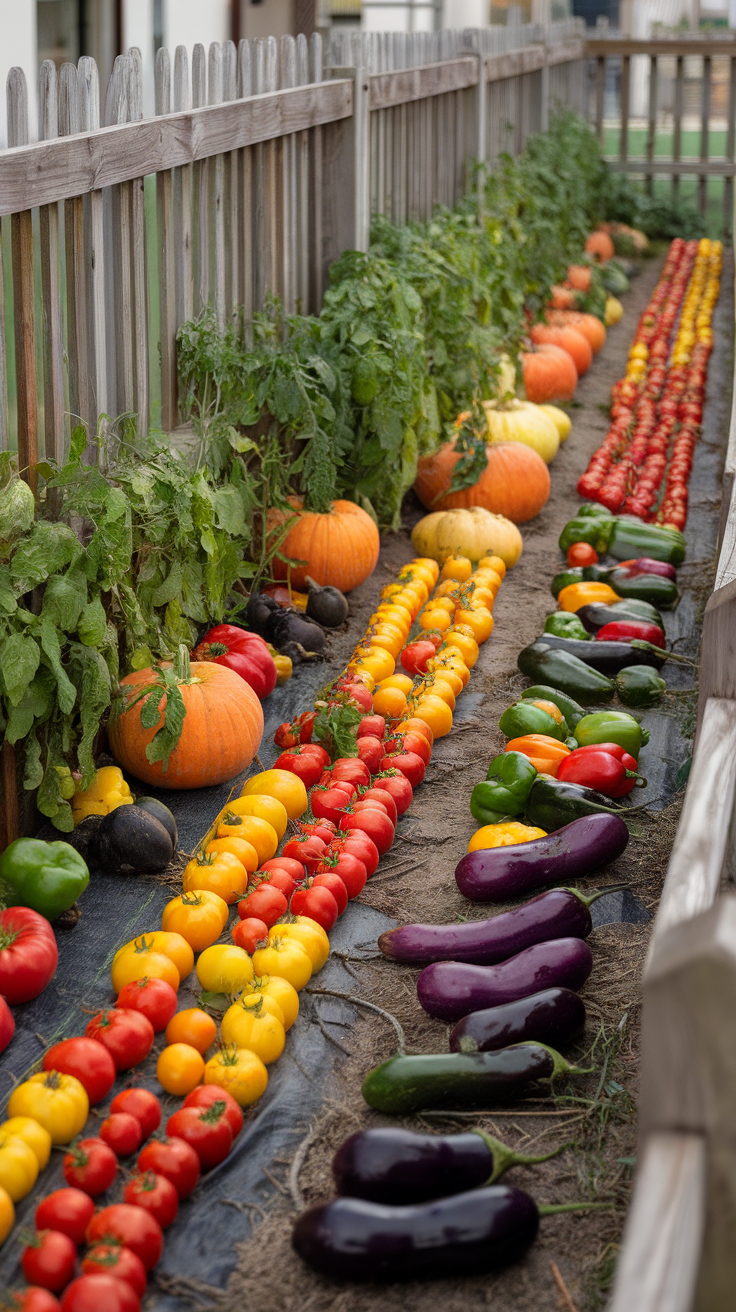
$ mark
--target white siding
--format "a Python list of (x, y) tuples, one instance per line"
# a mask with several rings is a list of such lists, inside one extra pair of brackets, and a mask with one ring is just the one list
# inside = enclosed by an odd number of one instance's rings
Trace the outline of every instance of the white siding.
[(36, 0), (0, 0), (0, 148), (7, 146), (6, 85), (7, 74), (12, 66), (20, 66), (25, 70), (29, 88), (29, 113), (31, 134), (35, 137), (37, 118), (37, 46), (36, 23)]

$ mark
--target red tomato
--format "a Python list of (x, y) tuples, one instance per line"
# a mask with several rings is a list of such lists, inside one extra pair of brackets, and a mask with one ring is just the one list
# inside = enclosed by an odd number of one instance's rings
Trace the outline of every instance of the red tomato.
[(365, 763), (354, 757), (338, 758), (334, 763), (331, 769), (332, 781), (340, 781), (349, 782), (357, 787), (361, 785), (368, 785), (370, 781), (369, 771)]
[(409, 675), (425, 674), (427, 670), (427, 661), (435, 656), (437, 649), (433, 641), (428, 638), (421, 638), (405, 646), (400, 655), (401, 665)]
[(161, 1108), (159, 1100), (151, 1091), (141, 1088), (130, 1088), (122, 1091), (116, 1095), (111, 1104), (110, 1109), (112, 1113), (125, 1112), (133, 1116), (139, 1121), (144, 1138), (149, 1137), (158, 1127), (161, 1122)]
[(108, 1273), (98, 1272), (83, 1275), (72, 1282), (65, 1292), (61, 1304), (61, 1312), (104, 1312), (134, 1312), (140, 1312), (141, 1304), (139, 1295), (128, 1282)]
[(346, 680), (340, 684), (340, 689), (346, 696), (348, 700), (352, 702), (365, 712), (369, 712), (372, 708), (372, 698), (370, 693), (365, 684), (358, 680), (354, 681)]
[(271, 871), (277, 869), (286, 869), (296, 883), (300, 881), (304, 878), (305, 868), (302, 862), (296, 859), (282, 856), (271, 859), (263, 863), (261, 867), (261, 871)]
[(330, 785), (325, 786), (320, 784), (313, 789), (310, 798), (311, 807), (315, 816), (326, 820), (337, 825), (342, 817), (343, 810), (347, 800), (345, 792)]
[[(188, 1197), (194, 1189), (199, 1179), (200, 1173), (199, 1157), (190, 1144), (178, 1137), (168, 1137), (163, 1140), (153, 1139), (142, 1150), (136, 1163), (141, 1172), (152, 1171), (170, 1181), (174, 1187), (180, 1201)], [(209, 1088), (214, 1086), (202, 1086)]]
[(385, 789), (378, 787), (373, 787), (362, 792), (359, 799), (363, 801), (368, 801), (372, 800), (381, 803), (386, 810), (395, 827), (397, 820), (397, 810), (395, 801), (391, 794)]
[(100, 1128), (100, 1137), (113, 1151), (117, 1156), (122, 1157), (130, 1156), (138, 1149), (143, 1138), (143, 1131), (140, 1123), (132, 1114), (120, 1112), (112, 1114), (104, 1120)]
[(87, 1227), (94, 1212), (94, 1204), (89, 1195), (76, 1188), (61, 1188), (53, 1192), (40, 1202), (35, 1213), (35, 1224), (38, 1231), (55, 1230), (66, 1234), (76, 1246), (83, 1243)]
[(154, 1030), (150, 1020), (140, 1013), (135, 1011), (107, 1008), (96, 1015), (87, 1025), (85, 1034), (101, 1043), (110, 1052), (118, 1072), (127, 1070), (141, 1063), (151, 1050), (154, 1039)]
[(84, 1274), (107, 1274), (118, 1280), (122, 1280), (129, 1284), (141, 1298), (145, 1294), (147, 1286), (147, 1276), (146, 1271), (139, 1257), (129, 1248), (115, 1244), (98, 1244), (89, 1250), (81, 1262), (81, 1268)]
[(341, 823), (341, 829), (347, 831), (359, 830), (367, 834), (373, 841), (380, 855), (384, 855), (389, 850), (394, 838), (394, 828), (387, 814), (377, 810), (369, 809), (352, 814), (348, 812)]
[(143, 1174), (134, 1177), (127, 1185), (124, 1192), (124, 1202), (142, 1207), (155, 1217), (162, 1229), (166, 1229), (178, 1215), (179, 1201), (177, 1190), (169, 1179), (152, 1171), (148, 1171)]
[(310, 752), (303, 753), (300, 747), (293, 747), (282, 753), (275, 762), (273, 768), (287, 771), (296, 775), (304, 784), (307, 789), (311, 788), (317, 781), (322, 771), (323, 764), (319, 757)]
[(365, 735), (358, 740), (358, 757), (367, 767), (371, 775), (376, 773), (379, 768), (380, 762), (386, 749), (380, 738)]
[(371, 714), (363, 717), (357, 729), (357, 740), (364, 736), (374, 736), (380, 739), (384, 736), (386, 726), (384, 717), (377, 714)]
[(107, 1097), (114, 1083), (116, 1075), (115, 1064), (111, 1055), (103, 1045), (93, 1039), (84, 1037), (75, 1037), (58, 1042), (46, 1052), (43, 1059), (43, 1069), (48, 1070), (56, 1070), (64, 1074), (75, 1076), (83, 1085), (88, 1095), (90, 1105), (95, 1105)]
[(310, 871), (317, 865), (322, 858), (326, 849), (326, 844), (315, 835), (303, 835), (305, 836), (291, 838), (284, 846), (283, 853), (287, 857), (300, 860)]
[(599, 558), (597, 553), (593, 547), (585, 542), (577, 542), (572, 544), (568, 549), (566, 558), (568, 565), (572, 567), (583, 566), (589, 566), (597, 563)]
[(56, 1297), (49, 1291), (37, 1286), (28, 1286), (23, 1290), (9, 1293), (8, 1312), (29, 1312), (59, 1312), (61, 1305)]
[(5, 1050), (13, 1037), (15, 1030), (15, 1021), (11, 1011), (7, 1003), (4, 998), (0, 996), (0, 1052)]
[(301, 863), (289, 862), (290, 866), (298, 864), (300, 868), (297, 881), (285, 867), (273, 867), (267, 871), (263, 869), (255, 872), (249, 884), (253, 886), (257, 884), (278, 889), (288, 901), (297, 883), (305, 877), (306, 869)]
[(313, 723), (316, 718), (316, 712), (304, 712), (293, 722), (283, 722), (277, 729), (274, 735), (274, 743), (283, 748), (294, 746), (298, 743), (307, 744), (311, 739)]
[(145, 1016), (151, 1023), (155, 1032), (163, 1031), (176, 1011), (178, 1003), (176, 991), (166, 980), (144, 977), (124, 985), (115, 1004), (116, 1009), (136, 1011)]
[(183, 1107), (210, 1108), (216, 1102), (223, 1101), (225, 1105), (224, 1117), (229, 1123), (234, 1140), (239, 1134), (244, 1124), (243, 1113), (239, 1105), (228, 1091), (217, 1085), (200, 1085), (189, 1093), (184, 1100)]
[(239, 913), (243, 918), (254, 917), (266, 923), (269, 928), (289, 909), (287, 899), (281, 891), (269, 883), (265, 883), (258, 886), (239, 903)]
[(0, 993), (10, 1005), (16, 1005), (29, 1001), (36, 997), (47, 987), (54, 975), (58, 961), (56, 940), (49, 921), (31, 909), (16, 905), (0, 912)]
[(147, 1272), (152, 1270), (160, 1259), (163, 1249), (163, 1234), (160, 1226), (154, 1217), (142, 1207), (125, 1203), (111, 1205), (102, 1209), (94, 1215), (88, 1227), (86, 1236), (88, 1244), (113, 1240), (131, 1249), (141, 1260)]
[(320, 818), (313, 822), (299, 822), (300, 830), (306, 835), (315, 834), (328, 844), (336, 831), (336, 825), (334, 822), (324, 818)]
[(399, 731), (385, 742), (385, 754), (390, 755), (397, 753), (412, 752), (420, 756), (426, 767), (430, 762), (432, 749), (427, 739), (417, 731), (410, 731), (403, 733)]
[(341, 835), (341, 849), (356, 856), (365, 866), (368, 878), (372, 876), (377, 868), (380, 854), (376, 845), (367, 833), (360, 830), (355, 830)]
[(65, 1178), (70, 1186), (79, 1188), (94, 1198), (108, 1189), (112, 1184), (117, 1174), (118, 1162), (115, 1153), (102, 1138), (91, 1137), (80, 1140), (65, 1154), (63, 1166)]
[(167, 1122), (167, 1135), (181, 1137), (194, 1148), (199, 1157), (202, 1171), (213, 1168), (225, 1159), (231, 1148), (233, 1135), (228, 1120), (224, 1113), (226, 1105), (219, 1111), (219, 1100), (213, 1103), (210, 1108), (204, 1109), (190, 1105), (184, 1106), (172, 1115)]
[(40, 1286), (55, 1293), (65, 1288), (73, 1277), (77, 1254), (76, 1246), (68, 1235), (60, 1231), (48, 1230), (36, 1234), (23, 1252), (21, 1258), (21, 1264), (25, 1278), (31, 1284)]
[(397, 752), (390, 756), (385, 756), (381, 763), (382, 769), (392, 768), (397, 770), (407, 778), (413, 789), (423, 780), (426, 768), (424, 760), (413, 751)]
[(329, 849), (326, 860), (317, 867), (317, 878), (325, 874), (338, 876), (345, 888), (349, 899), (355, 898), (362, 890), (367, 880), (367, 870), (365, 864), (355, 855), (336, 844), (335, 850)]
[(337, 920), (339, 914), (337, 901), (328, 888), (322, 887), (311, 887), (297, 890), (292, 897), (291, 910), (295, 915), (306, 916), (314, 920), (328, 932)]
[[(263, 920), (248, 915), (246, 910), (245, 917), (237, 922), (232, 929), (232, 939), (234, 944), (242, 948), (250, 955), (255, 951), (258, 943), (263, 940), (267, 940), (268, 934), (268, 927)], [(245, 907), (245, 900), (238, 904), (239, 915), (241, 907)]]
[(314, 755), (320, 762), (323, 768), (329, 765), (330, 759), (329, 754), (325, 748), (317, 743), (302, 743), (300, 748), (301, 754), (308, 753)]
[(312, 888), (327, 888), (332, 894), (337, 904), (338, 910), (338, 916), (343, 914), (347, 906), (348, 896), (346, 886), (339, 874), (335, 873), (318, 873), (312, 881)]
[(405, 813), (411, 803), (413, 796), (413, 788), (408, 779), (400, 772), (392, 768), (381, 772), (373, 781), (374, 787), (378, 787), (390, 793), (394, 799), (399, 817)]
[(377, 810), (388, 817), (389, 814), (388, 807), (384, 804), (374, 798), (365, 800), (362, 797), (355, 800), (351, 805), (351, 810), (354, 814), (367, 810)]

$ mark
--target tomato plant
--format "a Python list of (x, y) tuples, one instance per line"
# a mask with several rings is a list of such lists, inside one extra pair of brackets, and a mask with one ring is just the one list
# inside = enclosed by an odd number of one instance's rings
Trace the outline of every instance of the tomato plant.
[(48, 1071), (57, 1070), (65, 1074), (75, 1076), (86, 1090), (90, 1105), (95, 1105), (107, 1097), (114, 1083), (116, 1075), (115, 1063), (109, 1051), (101, 1044), (93, 1039), (85, 1037), (75, 1037), (59, 1042), (48, 1049), (43, 1058), (43, 1068)]
[(125, 1112), (135, 1117), (139, 1122), (145, 1139), (157, 1129), (161, 1122), (161, 1107), (158, 1098), (151, 1091), (141, 1088), (129, 1088), (118, 1093), (112, 1101), (110, 1108), (111, 1113)]
[(137, 1160), (138, 1169), (143, 1173), (152, 1172), (169, 1180), (175, 1189), (180, 1201), (188, 1197), (194, 1189), (200, 1177), (200, 1163), (198, 1155), (193, 1147), (182, 1138), (171, 1136), (164, 1139), (153, 1139), (143, 1148)]
[(140, 1122), (133, 1116), (128, 1113), (113, 1113), (105, 1119), (100, 1127), (100, 1137), (118, 1157), (124, 1157), (132, 1155), (138, 1148), (142, 1142), (143, 1134)]
[(174, 1184), (165, 1176), (149, 1170), (132, 1178), (124, 1190), (124, 1202), (137, 1205), (149, 1212), (158, 1222), (162, 1229), (166, 1229), (175, 1220), (179, 1206), (179, 1197)]
[(191, 1105), (182, 1107), (170, 1117), (167, 1123), (167, 1135), (180, 1137), (192, 1146), (197, 1153), (202, 1171), (211, 1169), (226, 1158), (231, 1148), (233, 1136), (229, 1121), (225, 1114), (226, 1105), (223, 1099), (217, 1099), (207, 1108), (201, 1108)]
[[(184, 1100), (184, 1107), (194, 1107), (202, 1109), (210, 1109), (215, 1102), (224, 1101), (225, 1105), (224, 1117), (230, 1126), (233, 1139), (238, 1136), (243, 1127), (244, 1117), (240, 1106), (233, 1096), (225, 1089), (211, 1083), (195, 1088)], [(296, 1004), (298, 1010), (298, 1000)]]
[(51, 1193), (38, 1204), (35, 1214), (35, 1224), (38, 1231), (50, 1230), (59, 1231), (67, 1235), (76, 1246), (83, 1243), (87, 1227), (94, 1212), (94, 1202), (88, 1194), (77, 1188), (61, 1188)]
[(49, 984), (55, 973), (58, 961), (58, 951), (53, 930), (48, 920), (28, 907), (14, 906), (0, 911), (0, 993), (11, 1006), (24, 1003), (38, 996)]
[(65, 1156), (63, 1166), (65, 1178), (70, 1186), (78, 1188), (94, 1198), (108, 1189), (116, 1178), (118, 1165), (117, 1156), (108, 1143), (101, 1138), (92, 1137), (80, 1140)]
[(154, 1029), (149, 1019), (139, 1012), (112, 1008), (107, 1008), (96, 1015), (86, 1026), (85, 1034), (103, 1045), (112, 1056), (117, 1072), (128, 1070), (142, 1062), (150, 1051), (154, 1040)]
[(119, 1280), (125, 1280), (142, 1299), (147, 1287), (147, 1276), (145, 1268), (139, 1257), (129, 1248), (115, 1243), (107, 1244), (102, 1243), (94, 1246), (88, 1250), (81, 1263), (82, 1272), (86, 1274), (108, 1274)]
[(163, 1234), (160, 1226), (154, 1217), (144, 1209), (136, 1205), (124, 1203), (112, 1205), (102, 1209), (94, 1215), (88, 1227), (86, 1237), (89, 1244), (114, 1240), (129, 1248), (139, 1257), (147, 1271), (152, 1270), (160, 1259), (163, 1249)]
[(25, 1278), (31, 1285), (36, 1285), (55, 1293), (65, 1288), (73, 1277), (77, 1254), (74, 1242), (68, 1235), (60, 1231), (47, 1230), (37, 1233), (23, 1251), (21, 1258), (21, 1264)]
[(166, 980), (144, 977), (126, 984), (120, 992), (115, 1004), (116, 1009), (136, 1011), (146, 1017), (152, 1025), (155, 1033), (164, 1030), (177, 1008), (177, 993)]

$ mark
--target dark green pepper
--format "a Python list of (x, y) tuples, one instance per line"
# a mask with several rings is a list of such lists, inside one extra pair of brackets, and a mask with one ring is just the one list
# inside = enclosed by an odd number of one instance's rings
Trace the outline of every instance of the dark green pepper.
[(563, 741), (568, 734), (568, 727), (564, 720), (561, 724), (547, 711), (528, 700), (522, 700), (507, 708), (501, 718), (498, 726), (507, 738), (512, 739), (530, 734), (542, 734)]
[(540, 775), (531, 788), (526, 808), (526, 818), (530, 824), (541, 828), (550, 833), (584, 816), (601, 813), (617, 812), (610, 804), (610, 799), (597, 791), (578, 784), (564, 782), (550, 776)]
[(0, 879), (6, 886), (3, 890), (3, 899), (8, 906), (27, 906), (51, 921), (72, 906), (88, 886), (89, 872), (85, 861), (71, 845), (62, 841), (48, 842), (32, 838), (20, 838), (11, 843), (0, 858)]
[(648, 739), (648, 734), (634, 717), (625, 712), (607, 710), (584, 717), (575, 728), (574, 735), (580, 747), (605, 742), (615, 742), (637, 760), (641, 747)]
[(588, 634), (583, 624), (575, 613), (563, 611), (557, 611), (546, 618), (544, 626), (544, 632), (559, 636), (587, 640)]
[(632, 665), (619, 672), (615, 680), (618, 697), (625, 705), (637, 707), (651, 706), (657, 703), (666, 689), (666, 683), (651, 666), (641, 665)]
[(615, 519), (614, 514), (600, 503), (584, 502), (577, 510), (576, 518), (585, 517), (600, 519)]
[(537, 770), (526, 756), (519, 752), (506, 752), (495, 757), (489, 767), (486, 779), (475, 786), (471, 795), (470, 809), (473, 816), (480, 824), (495, 824), (522, 814), (532, 785), (537, 775)]
[(547, 700), (556, 705), (564, 717), (570, 729), (574, 729), (575, 725), (588, 713), (577, 702), (557, 689), (544, 685), (533, 685), (522, 693), (522, 700), (532, 699)]
[(583, 581), (583, 567), (571, 567), (557, 574), (551, 582), (550, 589), (552, 596), (556, 599), (561, 591), (566, 587)]
[(681, 564), (685, 557), (686, 542), (684, 537), (677, 529), (669, 529), (656, 525), (646, 524), (634, 517), (622, 516), (615, 520), (608, 548), (611, 555), (618, 560), (629, 560), (644, 557), (676, 565)]
[[(600, 556), (608, 551), (616, 522), (612, 516), (585, 514), (577, 517), (566, 524), (559, 538), (559, 548), (565, 556), (570, 546), (578, 542), (585, 542), (593, 546)], [(627, 559), (645, 555), (643, 551), (633, 551), (627, 556), (619, 556), (618, 559)]]
[(661, 575), (643, 573), (630, 576), (627, 571), (615, 569), (611, 573), (608, 581), (616, 593), (624, 599), (631, 599), (648, 603), (660, 609), (672, 609), (679, 599), (678, 587), (674, 581)]
[(577, 615), (588, 632), (595, 633), (607, 623), (630, 619), (640, 619), (654, 624), (661, 628), (664, 627), (662, 617), (655, 607), (646, 602), (633, 599), (628, 599), (608, 605), (597, 603), (592, 603), (579, 609)]
[[(615, 691), (613, 683), (577, 657), (566, 652), (552, 647), (541, 638), (520, 651), (517, 661), (519, 670), (532, 680), (551, 685), (588, 705), (612, 700)], [(564, 735), (554, 735), (564, 739)]]
[(595, 582), (611, 583), (611, 576), (616, 572), (617, 566), (608, 566), (597, 563), (592, 565), (583, 567), (582, 573), (584, 581)]

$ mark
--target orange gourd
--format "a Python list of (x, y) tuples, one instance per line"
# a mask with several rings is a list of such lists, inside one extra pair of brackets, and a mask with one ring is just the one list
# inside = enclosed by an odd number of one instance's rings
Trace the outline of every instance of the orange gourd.
[(577, 370), (571, 355), (560, 346), (545, 344), (536, 347), (531, 351), (522, 353), (521, 357), (523, 372), (523, 378), (527, 399), (536, 404), (572, 399), (578, 380)]
[(601, 262), (605, 262), (613, 257), (615, 253), (614, 244), (607, 232), (599, 230), (593, 233), (587, 238), (585, 246), (586, 253), (592, 255)]
[(530, 332), (531, 339), (536, 345), (545, 344), (556, 345), (567, 351), (572, 357), (579, 377), (586, 373), (592, 362), (592, 348), (590, 342), (578, 329), (571, 327), (562, 327), (539, 323), (535, 323)]
[(524, 523), (536, 516), (548, 500), (550, 492), (550, 474), (544, 461), (531, 447), (519, 442), (499, 442), (486, 447), (488, 465), (476, 484), (457, 492), (449, 492), (455, 466), (460, 456), (455, 452), (453, 443), (446, 444), (433, 454), (420, 457), (415, 487), (419, 499), (428, 510), (442, 510), (480, 506), (494, 514), (500, 514), (516, 523)]
[(568, 268), (567, 276), (567, 280), (571, 287), (576, 290), (584, 293), (590, 291), (591, 281), (591, 268), (587, 265), (573, 265)]
[[(213, 662), (190, 662), (186, 648), (180, 648), (177, 682), (186, 710), (180, 739), (169, 758), (166, 772), (161, 761), (151, 763), (145, 749), (164, 720), (162, 712), (155, 727), (145, 729), (141, 724), (141, 700), (111, 718), (108, 731), (111, 747), (120, 764), (133, 775), (148, 784), (177, 789), (200, 788), (224, 782), (246, 769), (256, 755), (262, 739), (264, 724), (261, 703), (249, 685), (233, 671)], [(127, 700), (147, 684), (155, 685), (158, 678), (155, 670), (148, 668), (128, 674), (121, 681), (122, 696)]]
[[(352, 501), (340, 500), (333, 502), (330, 512), (319, 514), (302, 510), (300, 500), (289, 498), (299, 516), (290, 528), (279, 549), (281, 555), (307, 561), (307, 566), (290, 569), (290, 579), (292, 587), (305, 588), (307, 575), (320, 586), (332, 585), (347, 593), (364, 582), (372, 573), (378, 561), (380, 542), (378, 528), (366, 511)], [(272, 530), (285, 521), (289, 514), (273, 509), (268, 514), (268, 529)], [(276, 578), (285, 579), (289, 570), (284, 561), (274, 558), (273, 567)]]
[(571, 311), (549, 311), (546, 317), (548, 323), (554, 326), (573, 327), (584, 335), (589, 342), (595, 355), (606, 342), (606, 329), (601, 320), (591, 314), (569, 310)]

